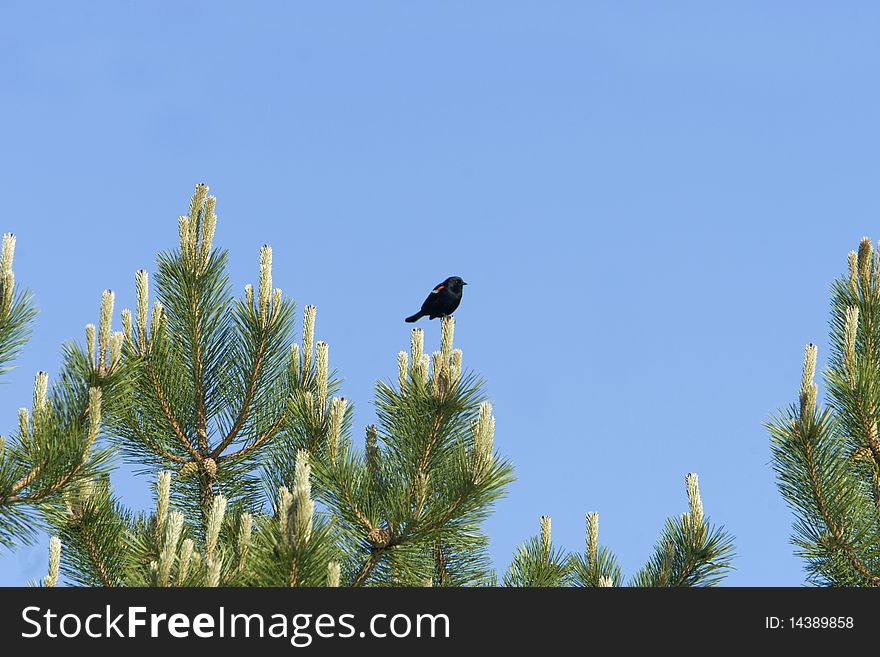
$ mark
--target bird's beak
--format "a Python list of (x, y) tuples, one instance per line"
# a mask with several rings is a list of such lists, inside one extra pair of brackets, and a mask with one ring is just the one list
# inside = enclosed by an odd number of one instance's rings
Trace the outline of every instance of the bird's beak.
[(467, 285), (467, 283), (463, 281), (462, 280), (462, 285)]

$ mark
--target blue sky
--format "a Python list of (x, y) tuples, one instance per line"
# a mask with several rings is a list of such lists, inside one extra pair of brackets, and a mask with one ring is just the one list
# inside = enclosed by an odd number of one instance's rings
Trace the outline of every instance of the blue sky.
[[(685, 473), (699, 472), (706, 513), (736, 536), (738, 559), (727, 585), (801, 585), (805, 574), (789, 543), (791, 516), (775, 487), (764, 420), (796, 398), (804, 343), (818, 342), (821, 365), (827, 353), (828, 284), (846, 270), (846, 255), (864, 234), (877, 238), (880, 92), (876, 84), (878, 6), (874, 3), (507, 2), (4, 3), (0, 11), (0, 230), (17, 234), (16, 279), (35, 292), (41, 313), (31, 342), (0, 392), (0, 432), (13, 432), (17, 407), (28, 405), (35, 371), (58, 371), (60, 345), (97, 319), (101, 289), (116, 289), (119, 308), (133, 306), (135, 269), (153, 269), (155, 253), (176, 243), (176, 223), (196, 182), (205, 181), (219, 200), (216, 243), (230, 249), (232, 280), (238, 289), (257, 278), (260, 244), (274, 246), (274, 282), (299, 303), (318, 306), (317, 338), (329, 341), (331, 361), (344, 379), (343, 394), (355, 403), (357, 432), (373, 420), (373, 382), (396, 376), (396, 353), (408, 345), (410, 326), (403, 323), (435, 283), (455, 273), (470, 283), (455, 318), (466, 365), (485, 375), (497, 417), (496, 447), (516, 465), (517, 479), (487, 524), (496, 563), (505, 568), (516, 544), (537, 531), (539, 515), (550, 514), (557, 543), (582, 551), (586, 512), (600, 512), (600, 541), (616, 552), (628, 576), (646, 561), (667, 516), (686, 511)], [(22, 584), (45, 573), (45, 541), (34, 548), (0, 553), (0, 585)], [(147, 504), (149, 481), (120, 472), (113, 482), (134, 507)], [(439, 341), (439, 325), (423, 323), (430, 349)]]

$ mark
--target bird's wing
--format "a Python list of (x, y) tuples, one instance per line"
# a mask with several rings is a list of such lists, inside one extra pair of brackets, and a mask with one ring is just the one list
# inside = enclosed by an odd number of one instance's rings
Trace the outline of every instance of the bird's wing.
[(444, 283), (438, 284), (426, 298), (422, 305), (421, 310), (424, 312), (430, 312), (431, 307), (432, 307), (437, 296), (445, 287)]

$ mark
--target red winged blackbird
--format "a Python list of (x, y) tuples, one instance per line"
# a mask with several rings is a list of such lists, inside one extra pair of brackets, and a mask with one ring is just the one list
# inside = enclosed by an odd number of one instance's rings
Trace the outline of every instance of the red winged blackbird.
[(454, 276), (448, 278), (442, 283), (436, 286), (423, 303), (419, 312), (405, 319), (406, 322), (415, 322), (422, 317), (428, 315), (430, 320), (452, 314), (458, 307), (462, 298), (463, 286), (467, 284), (460, 277)]

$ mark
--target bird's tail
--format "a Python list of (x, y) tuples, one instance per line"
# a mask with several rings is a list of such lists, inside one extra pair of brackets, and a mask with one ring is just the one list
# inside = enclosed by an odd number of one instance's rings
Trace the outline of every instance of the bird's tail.
[(405, 322), (410, 323), (416, 322), (420, 318), (425, 315), (424, 314), (424, 313), (420, 311), (415, 314), (405, 319)]

